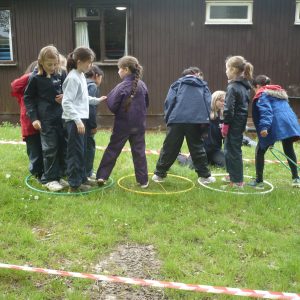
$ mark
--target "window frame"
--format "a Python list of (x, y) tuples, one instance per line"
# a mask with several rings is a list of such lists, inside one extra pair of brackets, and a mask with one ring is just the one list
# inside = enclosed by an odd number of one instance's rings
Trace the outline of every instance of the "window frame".
[[(253, 23), (252, 18), (253, 20), (253, 0), (225, 0), (206, 0), (206, 11), (205, 24), (208, 25), (252, 25)], [(227, 18), (221, 19), (216, 19), (210, 18), (211, 6), (247, 6), (247, 18), (245, 19), (231, 19)]]
[[(104, 16), (104, 9), (112, 9), (119, 6), (126, 6), (126, 13), (127, 35), (127, 45), (125, 45), (125, 51), (124, 55), (127, 55), (130, 51), (130, 47), (131, 43), (129, 38), (132, 36), (130, 33), (129, 18), (130, 20), (131, 11), (129, 3), (119, 2), (120, 3), (108, 4), (90, 4), (78, 3), (73, 6), (73, 15), (72, 19), (73, 19), (72, 25), (73, 31), (73, 44), (76, 45), (76, 37), (75, 22), (94, 21), (99, 21), (100, 25), (100, 41), (99, 39), (100, 47), (100, 58), (105, 57), (105, 37)], [(99, 12), (99, 16), (83, 17), (76, 17), (76, 8), (96, 8)], [(94, 62), (100, 66), (113, 65), (117, 65), (118, 59), (101, 59)]]
[(300, 25), (300, 0), (296, 0), (295, 13), (295, 20), (294, 24), (296, 25)]
[(16, 66), (17, 64), (17, 50), (15, 38), (15, 32), (16, 32), (15, 28), (14, 15), (14, 11), (13, 7), (9, 6), (1, 5), (0, 8), (0, 10), (8, 10), (10, 13), (10, 31), (11, 29), (10, 36), (11, 52), (12, 56), (12, 60), (0, 60), (0, 66)]

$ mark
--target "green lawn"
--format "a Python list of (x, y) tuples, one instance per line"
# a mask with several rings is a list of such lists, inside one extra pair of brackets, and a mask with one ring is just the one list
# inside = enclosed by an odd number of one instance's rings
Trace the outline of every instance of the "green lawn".
[[(275, 187), (273, 192), (263, 195), (240, 195), (211, 191), (198, 185), (196, 173), (175, 163), (169, 173), (190, 178), (196, 187), (184, 193), (169, 195), (142, 195), (122, 190), (117, 184), (119, 178), (133, 173), (133, 166), (130, 152), (122, 153), (112, 174), (115, 183), (112, 188), (95, 192), (82, 196), (64, 196), (39, 193), (26, 187), (24, 180), (28, 173), (27, 169), (28, 163), (25, 146), (0, 144), (0, 262), (10, 264), (25, 265), (70, 271), (94, 273), (94, 265), (103, 257), (108, 255), (120, 244), (129, 243), (154, 246), (157, 257), (161, 262), (160, 274), (155, 279), (207, 285), (226, 286), (251, 289), (293, 292), (300, 292), (300, 189), (291, 188), (289, 171), (279, 164), (266, 164), (265, 179), (271, 182)], [(89, 280), (64, 278), (24, 272), (0, 269), (0, 299), (90, 299), (88, 292), (93, 282)], [(175, 290), (165, 290), (166, 296), (170, 299), (231, 299), (234, 297), (209, 294), (200, 294)], [(162, 187), (154, 183), (150, 183), (149, 191), (156, 192), (164, 190), (175, 191), (189, 187), (191, 183), (171, 177)], [(20, 129), (6, 124), (0, 128), (0, 140), (9, 140), (20, 141)], [(165, 134), (150, 132), (146, 135), (148, 149), (160, 149)], [(96, 136), (98, 146), (107, 146), (111, 132), (99, 131)], [(158, 155), (147, 155), (149, 172), (153, 172)], [(244, 163), (245, 175), (254, 176), (254, 163)], [(243, 147), (244, 158), (254, 158), (254, 148)], [(130, 188), (137, 189), (130, 177), (122, 182)], [(104, 151), (97, 150), (95, 166), (96, 168)], [(300, 145), (296, 144), (296, 150), (300, 161)], [(212, 169), (212, 173), (225, 173), (221, 170)], [(266, 158), (275, 159), (269, 151)], [(183, 153), (188, 151), (185, 144)], [(116, 273), (111, 275), (127, 276)]]

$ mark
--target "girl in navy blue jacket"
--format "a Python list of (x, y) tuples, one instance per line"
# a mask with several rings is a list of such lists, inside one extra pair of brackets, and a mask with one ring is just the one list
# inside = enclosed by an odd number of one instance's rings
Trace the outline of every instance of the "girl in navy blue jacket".
[[(253, 82), (256, 94), (253, 100), (252, 111), (253, 120), (257, 133), (259, 141), (256, 150), (255, 158), (256, 172), (256, 179), (248, 184), (256, 188), (263, 188), (264, 155), (269, 147), (277, 141), (282, 141), (282, 144), (285, 155), (295, 162), (297, 162), (296, 154), (293, 147), (293, 143), (300, 138), (300, 126), (297, 117), (288, 103), (288, 96), (285, 90), (278, 85), (270, 85), (271, 79), (264, 75), (258, 75)], [(300, 179), (299, 179), (297, 166), (288, 160), (292, 175), (292, 186), (296, 187), (300, 187)]]

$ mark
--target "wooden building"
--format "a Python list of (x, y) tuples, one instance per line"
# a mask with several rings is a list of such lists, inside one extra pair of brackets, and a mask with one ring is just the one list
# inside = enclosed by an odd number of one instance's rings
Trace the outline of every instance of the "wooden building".
[[(288, 90), (293, 108), (300, 117), (300, 0), (143, 0), (9, 0), (0, 0), (0, 121), (17, 122), (19, 110), (16, 100), (10, 96), (10, 82), (23, 73), (29, 63), (37, 59), (40, 48), (48, 44), (54, 44), (64, 56), (78, 45), (89, 45), (97, 53), (97, 62), (105, 72), (105, 79), (101, 89), (104, 95), (119, 81), (116, 63), (118, 58), (126, 53), (137, 57), (145, 68), (144, 79), (149, 88), (151, 104), (148, 113), (148, 127), (156, 128), (163, 125), (163, 103), (170, 84), (179, 77), (183, 69), (189, 66), (198, 66), (202, 69), (212, 91), (226, 88), (225, 58), (230, 55), (241, 55), (254, 64), (256, 74), (267, 74), (276, 82)], [(102, 103), (98, 109), (100, 125), (109, 127), (112, 123), (112, 116)]]

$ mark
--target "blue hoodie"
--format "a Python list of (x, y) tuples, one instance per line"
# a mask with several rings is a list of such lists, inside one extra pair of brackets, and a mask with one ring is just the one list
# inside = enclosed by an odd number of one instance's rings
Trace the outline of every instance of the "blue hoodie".
[(165, 101), (164, 108), (165, 120), (168, 125), (174, 123), (206, 124), (209, 124), (209, 119), (211, 99), (211, 94), (206, 82), (195, 76), (191, 75), (187, 75), (177, 80), (177, 81), (172, 84), (169, 90)]

